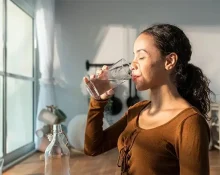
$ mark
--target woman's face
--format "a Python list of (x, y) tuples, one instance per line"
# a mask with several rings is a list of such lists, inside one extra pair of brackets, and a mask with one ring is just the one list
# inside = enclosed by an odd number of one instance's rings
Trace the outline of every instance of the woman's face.
[(155, 43), (154, 38), (150, 35), (146, 34), (143, 34), (139, 35), (134, 44), (134, 58), (131, 65), (132, 73), (132, 79), (136, 85), (137, 90), (141, 90), (140, 91), (149, 89), (156, 88), (166, 83), (168, 80), (169, 75), (167, 70), (165, 68), (165, 59), (163, 59), (159, 50), (156, 46)]

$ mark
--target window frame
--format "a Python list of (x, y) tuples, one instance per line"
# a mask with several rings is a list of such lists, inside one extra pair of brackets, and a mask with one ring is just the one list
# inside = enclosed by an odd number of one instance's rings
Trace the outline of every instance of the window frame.
[[(3, 171), (4, 171), (35, 152), (35, 145), (34, 141), (36, 126), (37, 105), (38, 99), (38, 90), (37, 92), (38, 86), (38, 64), (37, 60), (38, 56), (38, 52), (36, 36), (36, 31), (34, 13), (33, 8), (32, 11), (29, 5), (23, 0), (10, 0), (13, 3), (24, 12), (33, 19), (32, 23), (33, 37), (33, 56), (32, 54), (33, 63), (32, 65), (33, 73), (32, 77), (28, 77), (10, 73), (7, 72), (7, 44), (6, 46), (7, 40), (7, 2), (8, 0), (3, 0), (3, 25), (2, 23), (3, 29), (3, 71), (0, 71), (0, 75), (2, 76), (3, 82), (3, 146), (3, 152), (4, 164)], [(27, 81), (32, 82), (33, 86), (33, 110), (32, 114), (33, 118), (33, 133), (32, 142), (21, 147), (9, 153), (8, 154), (6, 149), (7, 145), (7, 105), (7, 77), (10, 77)]]

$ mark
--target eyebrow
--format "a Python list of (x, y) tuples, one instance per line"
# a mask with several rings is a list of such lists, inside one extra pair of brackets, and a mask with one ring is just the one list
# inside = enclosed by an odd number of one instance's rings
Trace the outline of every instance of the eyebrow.
[[(148, 52), (144, 49), (139, 49), (135, 52), (138, 53), (141, 51), (143, 51), (148, 54)], [(135, 54), (134, 51), (133, 54)]]

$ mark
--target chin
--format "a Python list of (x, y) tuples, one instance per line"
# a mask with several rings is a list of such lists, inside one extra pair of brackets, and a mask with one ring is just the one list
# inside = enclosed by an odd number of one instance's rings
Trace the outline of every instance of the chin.
[(145, 86), (139, 85), (136, 84), (136, 89), (139, 91), (144, 91), (149, 89), (150, 88)]

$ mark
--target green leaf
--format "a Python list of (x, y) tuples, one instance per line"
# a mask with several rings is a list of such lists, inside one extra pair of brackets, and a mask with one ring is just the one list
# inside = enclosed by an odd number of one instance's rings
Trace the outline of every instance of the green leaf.
[(60, 123), (65, 121), (67, 117), (65, 113), (61, 110), (59, 109), (55, 109), (55, 115), (59, 116), (58, 117), (58, 122), (56, 123)]

